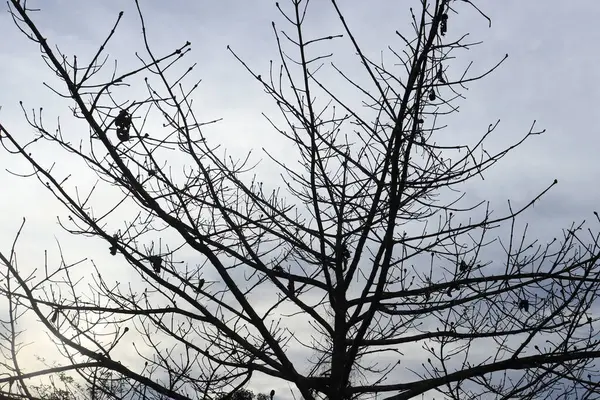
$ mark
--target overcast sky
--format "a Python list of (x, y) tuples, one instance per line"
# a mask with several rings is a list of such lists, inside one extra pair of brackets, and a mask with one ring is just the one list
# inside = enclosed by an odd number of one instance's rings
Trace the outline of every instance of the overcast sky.
[[(591, 220), (593, 211), (600, 208), (600, 161), (597, 155), (600, 141), (595, 120), (600, 92), (600, 73), (597, 46), (600, 41), (600, 29), (596, 28), (600, 9), (600, 3), (590, 0), (527, 2), (519, 0), (484, 0), (476, 3), (493, 21), (492, 27), (473, 10), (450, 22), (449, 31), (470, 32), (471, 40), (484, 42), (472, 50), (460, 53), (462, 66), (474, 60), (474, 71), (484, 72), (508, 53), (509, 57), (503, 66), (485, 79), (470, 85), (460, 106), (460, 113), (448, 118), (449, 127), (445, 134), (474, 140), (484, 132), (488, 125), (500, 119), (501, 124), (489, 144), (498, 149), (526, 133), (533, 121), (547, 133), (527, 142), (487, 173), (485, 181), (478, 180), (469, 185), (470, 197), (489, 200), (500, 209), (504, 209), (508, 198), (522, 204), (558, 178), (559, 184), (526, 215), (533, 235), (556, 236), (573, 221)], [(180, 0), (174, 1), (146, 0), (142, 4), (150, 39), (156, 54), (164, 54), (190, 40), (193, 50), (186, 63), (199, 63), (193, 74), (202, 81), (196, 97), (196, 110), (204, 120), (223, 118), (223, 122), (206, 132), (226, 144), (236, 154), (266, 146), (275, 153), (285, 150), (285, 144), (268, 125), (260, 113), (273, 108), (270, 99), (226, 49), (227, 44), (260, 73), (267, 74), (269, 59), (277, 57), (271, 21), (283, 25), (272, 0)], [(0, 158), (0, 249), (7, 252), (22, 218), (26, 217), (28, 222), (18, 247), (21, 265), (41, 265), (45, 248), (57, 260), (57, 238), (69, 259), (106, 256), (106, 243), (71, 238), (56, 225), (56, 216), (65, 212), (36, 179), (17, 178), (5, 170), (23, 173), (31, 171), (21, 159), (2, 150)], [(125, 10), (124, 20), (109, 53), (126, 65), (135, 65), (134, 51), (143, 51), (140, 26), (132, 0), (82, 1), (78, 0), (28, 1), (43, 8), (33, 18), (50, 43), (69, 56), (76, 54), (83, 59), (93, 54), (112, 26), (119, 11)], [(37, 45), (30, 41), (15, 27), (4, 4), (0, 19), (0, 122), (16, 136), (26, 138), (33, 135), (20, 110), (19, 101), (28, 109), (44, 107), (45, 118), (49, 122), (60, 116), (61, 122), (69, 126), (69, 105), (43, 86), (43, 82), (58, 83), (41, 58)], [(376, 56), (389, 45), (401, 47), (394, 30), (407, 31), (407, 1), (385, 0), (344, 0), (341, 6), (362, 47), (371, 55)], [(315, 35), (342, 33), (329, 3), (323, 0), (308, 22)], [(353, 57), (350, 48), (342, 39), (339, 46), (341, 57)], [(53, 160), (54, 153), (38, 155), (45, 160)], [(267, 391), (268, 384), (259, 382), (255, 388)]]

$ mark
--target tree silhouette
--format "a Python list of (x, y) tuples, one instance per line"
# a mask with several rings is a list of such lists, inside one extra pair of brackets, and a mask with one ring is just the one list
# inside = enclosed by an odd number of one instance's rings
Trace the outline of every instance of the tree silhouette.
[(243, 388), (238, 390), (231, 393), (219, 395), (217, 397), (218, 400), (224, 400), (228, 399), (233, 400), (252, 400), (256, 398), (258, 400), (270, 400), (272, 397), (264, 393), (259, 393), (255, 396), (254, 392), (248, 389)]
[[(108, 257), (136, 272), (135, 280), (113, 284), (99, 263), (80, 281), (73, 278), (80, 264), (63, 263), (55, 270), (29, 277), (17, 267), (14, 255), (1, 254), (3, 287), (13, 323), (23, 314), (34, 314), (65, 356), (60, 366), (32, 372), (19, 367), (16, 324), (8, 323), (6, 374), (0, 377), (3, 396), (29, 395), (31, 378), (59, 371), (74, 373), (93, 388), (104, 388), (115, 378), (124, 392), (136, 398), (215, 398), (240, 393), (256, 375), (287, 383), (306, 399), (385, 398), (399, 400), (435, 393), (449, 399), (494, 398), (598, 397), (600, 376), (594, 364), (600, 350), (594, 331), (599, 319), (591, 311), (599, 293), (599, 235), (576, 223), (547, 245), (531, 239), (516, 226), (522, 213), (558, 182), (551, 183), (525, 205), (493, 216), (489, 202), (467, 204), (462, 192), (465, 182), (480, 178), (512, 149), (541, 132), (533, 127), (516, 143), (499, 151), (485, 150), (485, 140), (497, 131), (498, 123), (491, 124), (473, 143), (446, 143), (444, 117), (455, 112), (465, 87), (498, 67), (505, 58), (483, 75), (471, 76), (453, 64), (454, 55), (473, 46), (452, 17), (468, 8), (484, 14), (470, 1), (424, 0), (407, 10), (413, 22), (410, 35), (399, 28), (385, 62), (369, 58), (343, 15), (344, 6), (336, 0), (327, 2), (339, 18), (330, 35), (316, 38), (305, 28), (306, 9), (317, 6), (304, 0), (276, 3), (282, 17), (272, 28), (280, 59), (258, 67), (247, 64), (241, 51), (228, 49), (282, 113), (266, 117), (294, 149), (281, 157), (265, 148), (273, 175), (257, 177), (253, 157), (234, 159), (206, 134), (214, 127), (198, 118), (192, 102), (198, 84), (191, 82), (193, 69), (176, 69), (185, 57), (190, 58), (190, 42), (163, 56), (153, 54), (142, 12), (136, 0), (145, 47), (139, 67), (122, 72), (117, 63), (107, 79), (107, 50), (113, 42), (122, 12), (95, 55), (87, 61), (63, 55), (41, 31), (23, 1), (8, 1), (17, 26), (39, 46), (47, 64), (63, 82), (51, 89), (72, 102), (72, 112), (90, 131), (64, 132), (59, 124), (50, 127), (39, 112), (22, 111), (37, 135), (29, 142), (6, 126), (0, 127), (3, 148), (29, 162), (35, 175), (69, 212), (57, 220), (69, 233), (105, 241)], [(85, 163), (99, 179), (87, 195), (30, 151), (41, 143)], [(327, 59), (339, 43), (349, 44), (360, 72)], [(335, 75), (355, 93), (342, 96), (330, 82)], [(120, 362), (124, 354), (138, 357), (136, 362)], [(420, 350), (419, 359), (406, 355)], [(107, 195), (116, 186), (120, 195)]]

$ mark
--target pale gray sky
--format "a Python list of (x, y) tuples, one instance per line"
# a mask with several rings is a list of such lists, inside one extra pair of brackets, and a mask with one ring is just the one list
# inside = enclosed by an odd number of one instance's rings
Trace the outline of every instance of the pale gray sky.
[[(488, 144), (493, 149), (511, 143), (527, 131), (534, 119), (545, 134), (528, 141), (488, 172), (485, 181), (474, 180), (468, 186), (470, 199), (489, 199), (497, 209), (504, 211), (508, 197), (521, 205), (556, 179), (560, 183), (524, 217), (531, 224), (530, 234), (548, 237), (556, 236), (574, 220), (592, 219), (592, 212), (600, 207), (600, 161), (597, 155), (600, 140), (595, 123), (596, 102), (600, 97), (600, 72), (596, 48), (600, 40), (600, 29), (596, 28), (600, 9), (600, 3), (590, 0), (529, 2), (483, 0), (476, 3), (493, 21), (492, 27), (474, 11), (468, 12), (452, 21), (448, 31), (469, 31), (471, 40), (484, 43), (461, 55), (460, 66), (474, 60), (474, 71), (484, 72), (508, 53), (509, 59), (491, 75), (470, 85), (458, 113), (448, 118), (445, 135), (474, 140), (492, 123), (501, 118), (498, 130)], [(266, 75), (270, 58), (276, 58), (276, 48), (271, 26), (272, 19), (283, 25), (272, 0), (224, 0), (218, 1), (186, 0), (169, 1), (149, 0), (142, 3), (153, 51), (163, 55), (189, 40), (194, 50), (184, 63), (198, 63), (194, 75), (203, 81), (195, 97), (197, 113), (205, 120), (223, 118), (223, 122), (206, 130), (207, 137), (225, 143), (236, 155), (265, 146), (274, 153), (284, 153), (286, 145), (268, 125), (260, 113), (273, 109), (269, 98), (226, 49), (227, 44), (256, 70)], [(1, 151), (0, 161), (0, 245), (6, 253), (23, 216), (29, 219), (18, 247), (21, 268), (42, 265), (44, 249), (48, 249), (51, 262), (58, 263), (57, 238), (71, 262), (80, 258), (106, 259), (106, 243), (69, 237), (56, 223), (56, 215), (66, 216), (64, 211), (37, 180), (14, 177), (5, 170), (23, 173), (31, 171), (20, 158)], [(143, 51), (139, 21), (132, 1), (118, 0), (91, 1), (56, 0), (27, 2), (43, 9), (34, 19), (50, 43), (69, 56), (89, 57), (103, 40), (121, 9), (125, 11), (124, 19), (109, 50), (124, 66), (136, 65), (133, 51)], [(14, 135), (26, 138), (33, 134), (20, 109), (19, 100), (28, 109), (44, 107), (45, 119), (50, 125), (60, 116), (62, 125), (75, 129), (67, 105), (41, 83), (59, 84), (41, 58), (37, 46), (25, 38), (13, 24), (3, 4), (0, 20), (0, 120)], [(366, 53), (375, 57), (389, 45), (401, 47), (394, 30), (407, 30), (406, 2), (387, 0), (345, 0), (341, 5), (347, 20)], [(317, 11), (310, 15), (308, 26), (316, 36), (341, 33), (341, 29), (328, 2), (324, 0)], [(339, 60), (352, 59), (353, 52), (343, 38), (334, 49)], [(271, 383), (258, 381), (256, 390), (270, 391)], [(56, 153), (38, 154), (49, 166)], [(62, 171), (81, 168), (58, 161)], [(260, 168), (259, 173), (268, 173), (268, 168)], [(359, 68), (355, 62), (346, 68)], [(263, 175), (265, 181), (277, 179)], [(78, 185), (92, 184), (79, 180)], [(40, 332), (29, 332), (34, 338)], [(277, 391), (283, 395), (284, 385)]]

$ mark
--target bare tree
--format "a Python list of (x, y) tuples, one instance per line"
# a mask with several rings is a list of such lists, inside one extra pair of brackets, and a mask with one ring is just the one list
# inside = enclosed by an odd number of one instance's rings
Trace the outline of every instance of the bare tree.
[[(573, 225), (557, 240), (542, 245), (517, 229), (516, 222), (556, 181), (523, 207), (492, 217), (490, 203), (464, 204), (463, 183), (484, 176), (485, 171), (526, 140), (542, 132), (533, 127), (514, 145), (496, 152), (485, 151), (484, 143), (499, 125), (493, 124), (473, 143), (441, 144), (444, 116), (454, 112), (464, 86), (483, 77), (456, 70), (453, 57), (473, 45), (451, 20), (467, 7), (489, 18), (470, 1), (424, 0), (413, 2), (411, 35), (397, 31), (398, 49), (389, 48), (390, 64), (369, 59), (343, 15), (343, 6), (334, 0), (328, 2), (339, 18), (330, 36), (315, 38), (304, 29), (309, 1), (293, 0), (277, 6), (286, 29), (272, 28), (280, 57), (260, 74), (235, 48), (229, 51), (273, 100), (282, 114), (267, 116), (274, 129), (294, 146), (295, 153), (282, 158), (265, 151), (282, 180), (272, 187), (256, 178), (253, 157), (234, 159), (204, 136), (211, 123), (198, 120), (193, 105), (192, 69), (176, 69), (190, 50), (190, 42), (163, 56), (155, 55), (147, 38), (147, 28), (137, 0), (145, 47), (138, 69), (100, 74), (109, 67), (107, 51), (123, 13), (90, 61), (62, 54), (38, 28), (25, 2), (10, 0), (10, 10), (18, 27), (40, 47), (45, 61), (63, 83), (51, 90), (73, 101), (72, 113), (89, 127), (89, 134), (78, 133), (80, 141), (67, 140), (59, 123), (50, 127), (39, 112), (22, 111), (37, 135), (27, 143), (7, 126), (0, 127), (3, 148), (29, 161), (34, 174), (67, 209), (69, 217), (58, 220), (70, 233), (107, 242), (107, 253), (125, 261), (137, 275), (136, 281), (112, 285), (94, 264), (94, 275), (81, 282), (73, 278), (76, 264), (65, 263), (41, 277), (24, 275), (12, 256), (2, 256), (3, 291), (12, 304), (39, 319), (64, 356), (61, 366), (33, 372), (18, 369), (18, 350), (8, 355), (10, 373), (0, 378), (5, 396), (28, 395), (28, 379), (57, 371), (72, 372), (95, 387), (107, 388), (107, 375), (119, 380), (123, 393), (141, 398), (212, 398), (234, 394), (259, 373), (286, 382), (306, 399), (415, 398), (436, 391), (448, 399), (568, 398), (598, 398), (600, 376), (593, 362), (600, 352), (594, 329), (599, 320), (590, 313), (599, 291), (599, 236), (582, 225)], [(86, 195), (34, 155), (30, 149), (43, 142), (84, 162), (100, 179)], [(352, 46), (364, 80), (317, 50), (344, 40)], [(360, 96), (361, 105), (337, 94), (326, 79), (332, 71)], [(134, 348), (140, 362), (120, 363), (123, 337), (143, 337)], [(117, 186), (121, 194), (113, 203), (101, 189)], [(422, 362), (406, 360), (403, 354), (422, 348)], [(146, 96), (130, 98), (134, 86), (146, 88)], [(507, 236), (493, 236), (497, 227), (506, 227)], [(170, 167), (183, 162), (180, 174)], [(124, 225), (118, 220), (131, 215)]]

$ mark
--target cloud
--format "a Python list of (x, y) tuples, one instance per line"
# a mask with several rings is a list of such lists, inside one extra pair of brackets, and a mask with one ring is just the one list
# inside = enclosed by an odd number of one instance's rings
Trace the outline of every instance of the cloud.
[[(547, 133), (524, 144), (487, 173), (485, 181), (476, 180), (466, 187), (472, 199), (487, 199), (504, 209), (508, 197), (522, 204), (557, 178), (560, 183), (526, 217), (539, 234), (556, 235), (572, 221), (589, 217), (600, 197), (597, 181), (600, 171), (597, 153), (600, 142), (595, 122), (596, 99), (600, 98), (597, 45), (600, 31), (588, 28), (595, 26), (600, 4), (582, 0), (556, 2), (549, 6), (512, 0), (501, 3), (486, 0), (477, 5), (494, 19), (492, 28), (474, 11), (461, 14), (449, 28), (450, 32), (471, 30), (470, 41), (485, 41), (451, 65), (449, 72), (458, 76), (469, 61), (474, 60), (473, 70), (483, 72), (508, 53), (508, 61), (489, 77), (469, 85), (465, 100), (459, 101), (460, 112), (447, 118), (448, 128), (439, 134), (441, 142), (459, 139), (474, 141), (497, 119), (503, 120), (489, 143), (490, 149), (498, 149), (526, 133), (534, 119)], [(273, 3), (236, 1), (200, 2), (192, 0), (172, 2), (154, 0), (141, 2), (152, 47), (159, 54), (165, 54), (189, 40), (194, 48), (187, 63), (198, 63), (193, 75), (202, 80), (195, 99), (197, 112), (206, 120), (223, 118), (222, 122), (205, 130), (207, 137), (224, 144), (237, 156), (255, 148), (257, 158), (266, 158), (259, 150), (263, 146), (280, 155), (290, 150), (260, 113), (274, 107), (260, 87), (226, 49), (228, 45), (254, 68), (266, 76), (270, 59), (278, 58), (270, 21), (282, 21)], [(56, 215), (66, 216), (66, 212), (35, 179), (18, 178), (4, 171), (31, 172), (21, 158), (4, 153), (0, 159), (2, 190), (0, 209), (10, 211), (0, 214), (0, 242), (5, 249), (11, 242), (22, 217), (27, 217), (30, 222), (18, 246), (23, 264), (29, 268), (39, 265), (44, 249), (55, 248), (54, 235), (58, 236), (71, 258), (98, 257), (96, 252), (104, 251), (103, 261), (109, 264), (106, 244), (70, 238), (56, 225)], [(75, 140), (86, 138), (87, 130), (74, 122), (68, 109), (69, 101), (61, 100), (41, 83), (45, 81), (57, 87), (59, 83), (41, 60), (37, 45), (27, 40), (16, 28), (6, 12), (0, 19), (0, 120), (15, 136), (28, 137), (33, 133), (22, 115), (18, 101), (23, 100), (26, 110), (43, 106), (50, 126), (59, 115), (65, 130)], [(135, 51), (142, 50), (140, 27), (133, 3), (114, 0), (98, 2), (63, 0), (54, 2), (27, 2), (42, 9), (34, 18), (51, 43), (59, 46), (69, 59), (76, 53), (81, 62), (91, 57), (115, 21), (119, 10), (125, 9), (124, 21), (109, 48), (111, 56), (120, 59), (122, 69), (136, 64)], [(406, 28), (409, 21), (405, 3), (378, 0), (346, 2), (341, 6), (361, 45), (375, 60), (387, 45), (398, 47), (402, 44), (393, 31)], [(341, 29), (331, 7), (323, 2), (310, 14), (308, 23), (313, 35), (341, 33)], [(337, 40), (335, 61), (359, 78), (362, 74), (348, 38)], [(66, 174), (72, 168), (80, 180), (74, 180), (79, 186), (95, 178), (57, 158), (56, 153), (44, 147), (46, 153), (38, 155), (48, 166), (57, 161), (59, 170)], [(347, 97), (356, 92), (336, 80), (335, 87)], [(271, 384), (259, 379), (256, 385), (265, 391)], [(275, 184), (278, 177), (263, 175), (263, 180)], [(266, 163), (258, 172), (268, 175), (270, 163)], [(387, 52), (385, 60), (393, 61)]]

